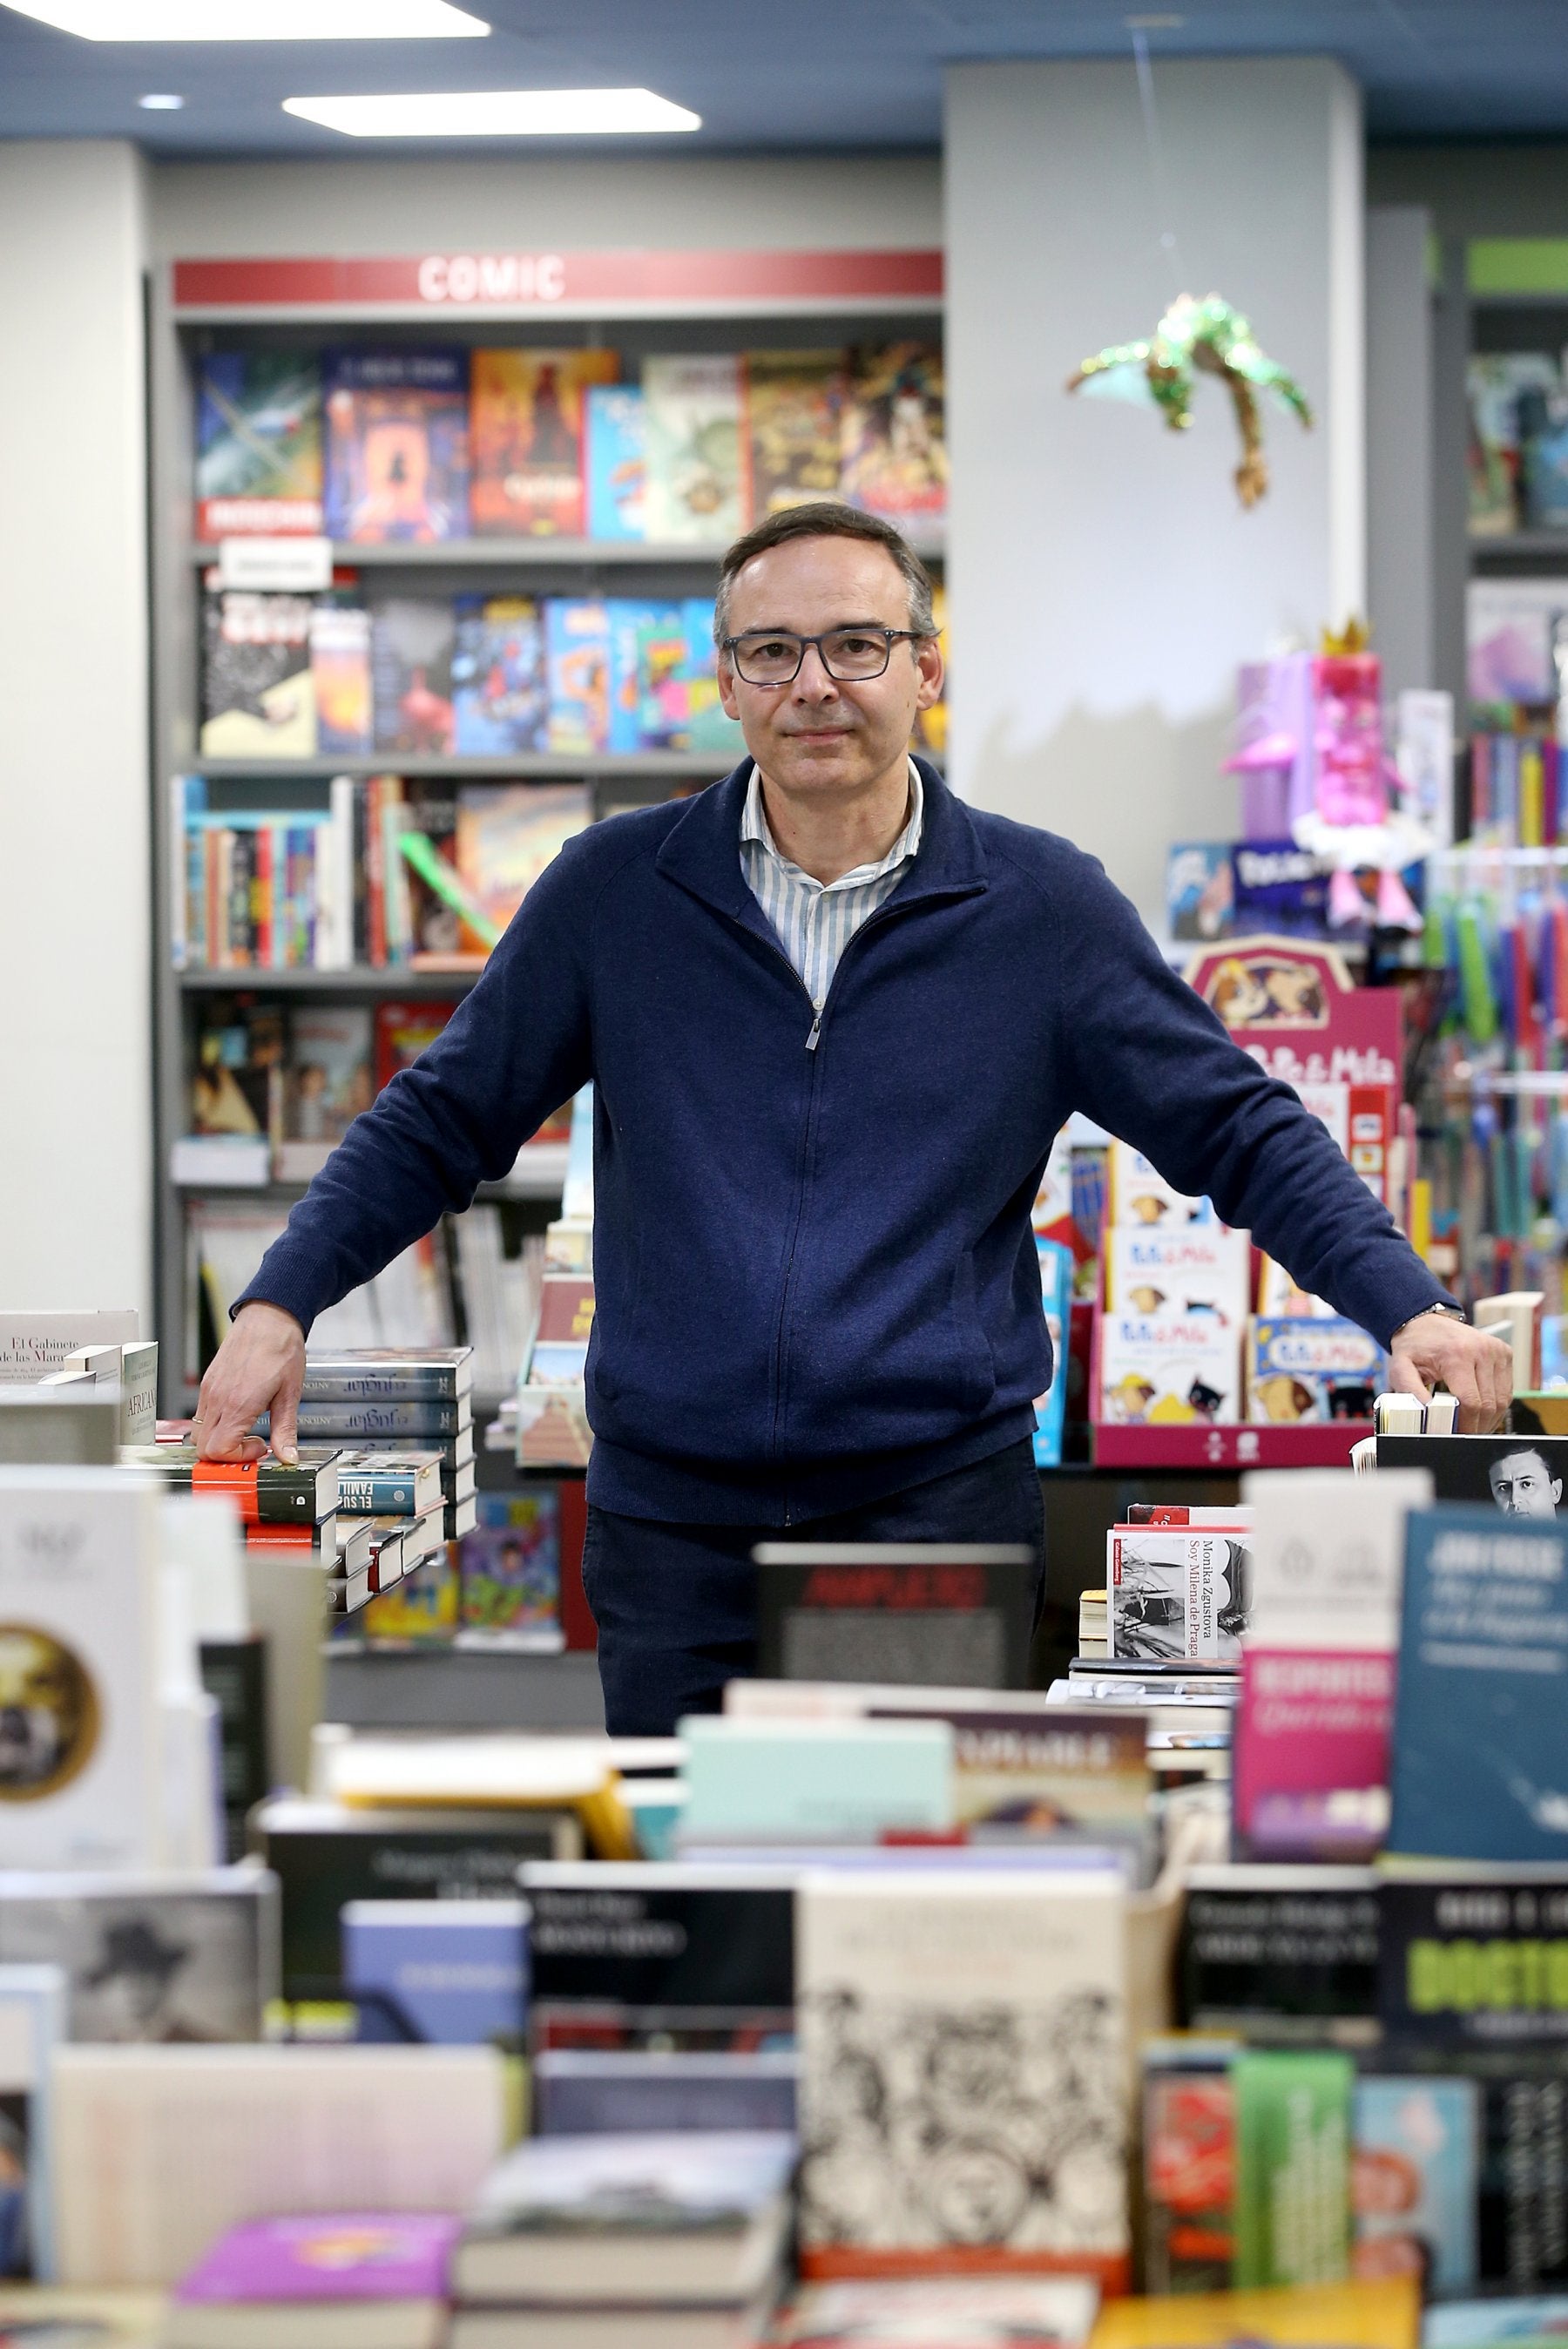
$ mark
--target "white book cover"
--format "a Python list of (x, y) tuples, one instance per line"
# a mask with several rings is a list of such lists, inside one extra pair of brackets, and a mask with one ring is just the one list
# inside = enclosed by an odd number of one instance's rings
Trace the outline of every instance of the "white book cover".
[(1243, 1325), (1224, 1322), (1213, 1312), (1185, 1315), (1105, 1312), (1099, 1329), (1099, 1416), (1119, 1424), (1232, 1424), (1240, 1419)]
[(1379, 1470), (1374, 1477), (1358, 1476), (1349, 1468), (1247, 1474), (1242, 1493), (1253, 1512), (1253, 1605), (1248, 1629), (1261, 1646), (1323, 1651), (1395, 1651), (1398, 1641), (1406, 1522), (1409, 1511), (1430, 1506), (1432, 1477), (1426, 1469)]
[(1110, 1655), (1148, 1661), (1211, 1662), (1240, 1657), (1242, 1633), (1249, 1628), (1251, 1588), (1250, 1536), (1177, 1527), (1139, 1526), (1108, 1534), (1108, 1585)]
[(1119, 1138), (1112, 1138), (1108, 1154), (1109, 1215), (1112, 1226), (1152, 1229), (1174, 1229), (1191, 1226), (1212, 1226), (1218, 1221), (1212, 1202), (1206, 1198), (1191, 1196), (1176, 1190), (1145, 1155)]
[(162, 1856), (160, 1683), (161, 1485), (121, 1468), (14, 1468), (0, 1470), (0, 1868), (104, 1868), (154, 1866)]
[(934, 1867), (918, 1880), (807, 1871), (796, 1904), (802, 2164), (800, 2214), (803, 2271), (816, 2276), (909, 2271), (945, 2251), (995, 2270), (1055, 2267), (1120, 2279), (1128, 2254), (1125, 1891), (1119, 1877), (1108, 1872), (962, 1875)]
[(643, 386), (646, 405), (647, 470), (645, 511), (647, 539), (724, 545), (747, 528), (746, 364), (742, 354), (707, 353), (695, 355), (651, 355), (644, 361)]
[(464, 2210), (473, 2200), (506, 2142), (508, 2104), (503, 2060), (494, 2048), (291, 2046), (60, 2047), (54, 2061), (53, 2137), (59, 2278), (71, 2284), (171, 2285), (230, 2228), (280, 2212)]
[(1106, 1299), (1108, 1309), (1119, 1313), (1200, 1321), (1209, 1318), (1224, 1329), (1239, 1331), (1248, 1316), (1251, 1271), (1250, 1235), (1212, 1224), (1148, 1231), (1135, 1226), (1113, 1226), (1107, 1232)]
[(136, 1310), (26, 1311), (0, 1309), (0, 1383), (27, 1383), (61, 1369), (70, 1356), (84, 1348), (136, 1340), (139, 1334)]

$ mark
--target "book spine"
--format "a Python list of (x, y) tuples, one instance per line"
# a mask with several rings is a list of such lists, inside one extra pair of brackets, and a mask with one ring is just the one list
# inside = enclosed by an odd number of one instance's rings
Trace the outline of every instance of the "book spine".
[(272, 968), (274, 929), (277, 833), (275, 827), (269, 823), (260, 828), (253, 836), (254, 861), (252, 889), (254, 959), (261, 968)]
[(452, 1436), (471, 1422), (471, 1404), (467, 1395), (462, 1398), (343, 1402), (308, 1397), (300, 1403), (298, 1424), (300, 1433), (315, 1440), (347, 1441), (360, 1436), (406, 1438)]
[(330, 784), (330, 921), (331, 957), (326, 967), (336, 969), (350, 969), (354, 963), (354, 849), (355, 785), (351, 777), (335, 777)]
[(339, 1508), (343, 1514), (355, 1516), (381, 1516), (410, 1517), (421, 1515), (431, 1504), (428, 1495), (421, 1497), (413, 1476), (348, 1472), (339, 1472)]
[(454, 1366), (436, 1364), (402, 1365), (381, 1371), (356, 1371), (348, 1375), (314, 1374), (308, 1364), (301, 1398), (304, 1404), (397, 1403), (433, 1401), (456, 1404), (460, 1399), (457, 1389), (458, 1369)]
[(367, 781), (365, 793), (365, 864), (367, 905), (368, 959), (373, 968), (385, 968), (387, 962), (385, 892), (383, 864), (385, 834), (383, 820), (384, 778), (375, 776)]
[(366, 788), (363, 783), (354, 785), (352, 805), (351, 879), (352, 897), (352, 963), (356, 966), (368, 965), (370, 958), (366, 818)]

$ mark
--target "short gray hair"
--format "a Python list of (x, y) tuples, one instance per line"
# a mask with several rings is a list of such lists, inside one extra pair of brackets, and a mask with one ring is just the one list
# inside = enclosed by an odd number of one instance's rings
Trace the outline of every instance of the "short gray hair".
[(729, 633), (730, 592), (735, 576), (750, 560), (778, 545), (809, 537), (840, 537), (880, 544), (889, 554), (905, 581), (908, 592), (908, 626), (919, 637), (935, 636), (932, 582), (924, 564), (898, 530), (882, 519), (836, 501), (821, 500), (794, 505), (769, 515), (730, 545), (722, 558), (714, 616), (714, 642), (720, 647)]

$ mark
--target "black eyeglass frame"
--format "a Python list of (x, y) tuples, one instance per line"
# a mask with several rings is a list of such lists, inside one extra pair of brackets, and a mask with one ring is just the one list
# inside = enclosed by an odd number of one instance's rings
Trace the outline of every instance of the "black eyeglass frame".
[[(729, 656), (742, 680), (760, 689), (779, 689), (793, 683), (798, 677), (808, 648), (815, 647), (826, 675), (834, 682), (869, 682), (887, 672), (893, 643), (901, 640), (917, 643), (930, 640), (930, 632), (889, 628), (873, 624), (862, 627), (842, 626), (817, 636), (798, 636), (793, 631), (760, 629), (722, 638), (718, 649)], [(795, 666), (788, 677), (758, 681), (747, 676), (736, 655), (748, 636), (763, 641), (790, 639), (798, 643), (800, 650)], [(884, 660), (878, 670), (841, 678), (830, 665), (824, 647), (829, 637), (853, 633), (884, 639)]]

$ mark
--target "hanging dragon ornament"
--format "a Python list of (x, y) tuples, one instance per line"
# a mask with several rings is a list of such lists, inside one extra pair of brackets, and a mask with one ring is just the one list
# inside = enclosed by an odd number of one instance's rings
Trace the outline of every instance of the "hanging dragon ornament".
[(1250, 509), (1266, 493), (1268, 481), (1257, 392), (1270, 391), (1310, 429), (1313, 419), (1307, 399), (1293, 378), (1261, 350), (1245, 318), (1215, 294), (1200, 300), (1183, 293), (1166, 310), (1150, 338), (1107, 347), (1083, 362), (1066, 388), (1156, 406), (1171, 430), (1186, 430), (1191, 423), (1191, 400), (1199, 373), (1218, 376), (1230, 390), (1243, 445), (1243, 459), (1234, 477), (1242, 505)]

